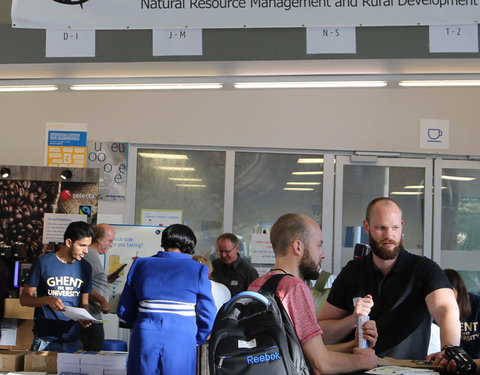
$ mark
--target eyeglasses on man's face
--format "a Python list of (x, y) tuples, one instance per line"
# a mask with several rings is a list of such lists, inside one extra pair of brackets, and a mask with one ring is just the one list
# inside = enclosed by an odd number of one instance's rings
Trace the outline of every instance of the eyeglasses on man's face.
[(235, 251), (236, 246), (234, 246), (234, 247), (228, 250), (223, 250), (217, 249), (217, 253), (222, 254), (226, 254), (226, 255), (231, 253), (234, 249)]

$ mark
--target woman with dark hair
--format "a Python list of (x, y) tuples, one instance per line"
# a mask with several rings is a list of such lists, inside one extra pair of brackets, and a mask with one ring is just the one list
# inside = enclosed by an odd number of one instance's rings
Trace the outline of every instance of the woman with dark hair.
[(473, 358), (480, 358), (480, 340), (479, 335), (480, 329), (479, 325), (480, 311), (480, 295), (469, 293), (462, 278), (458, 272), (452, 269), (445, 269), (444, 271), (453, 287), (459, 307), (460, 312), (461, 330), (461, 341), (460, 346)]
[(138, 258), (131, 266), (124, 289), (120, 298), (117, 313), (119, 317), (133, 326), (130, 343), (127, 367), (127, 375), (178, 375), (194, 375), (196, 371), (196, 345), (205, 342), (210, 333), (216, 314), (207, 267), (191, 259), (189, 254), (193, 254), (196, 243), (196, 238), (192, 230), (187, 225), (175, 224), (166, 228), (162, 234), (161, 244), (165, 251), (160, 251), (152, 257)]

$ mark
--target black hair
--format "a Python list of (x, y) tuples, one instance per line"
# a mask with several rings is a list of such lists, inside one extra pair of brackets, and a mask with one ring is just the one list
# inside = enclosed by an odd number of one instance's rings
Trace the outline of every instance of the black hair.
[(471, 313), (471, 309), (470, 298), (465, 284), (460, 274), (456, 271), (452, 269), (445, 269), (444, 271), (452, 286), (457, 292), (457, 302), (459, 306), (460, 316), (462, 318), (468, 317)]
[(166, 250), (170, 248), (177, 248), (183, 253), (189, 254), (193, 254), (194, 250), (197, 240), (191, 228), (185, 225), (181, 224), (173, 224), (164, 229), (162, 233), (161, 244), (162, 248)]
[(93, 237), (93, 230), (91, 226), (85, 222), (81, 221), (77, 221), (75, 222), (71, 222), (68, 226), (64, 234), (64, 241), (69, 239), (73, 242), (83, 238), (89, 237)]

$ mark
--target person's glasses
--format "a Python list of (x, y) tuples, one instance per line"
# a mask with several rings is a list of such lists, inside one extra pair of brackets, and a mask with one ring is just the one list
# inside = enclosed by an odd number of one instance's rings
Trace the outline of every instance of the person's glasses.
[(236, 247), (235, 245), (232, 249), (226, 250), (221, 250), (217, 249), (217, 253), (222, 254), (226, 254), (226, 255), (233, 251)]

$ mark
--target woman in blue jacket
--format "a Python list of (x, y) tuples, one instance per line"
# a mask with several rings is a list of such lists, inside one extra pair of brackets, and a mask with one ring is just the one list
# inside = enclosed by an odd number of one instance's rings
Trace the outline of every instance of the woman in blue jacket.
[(179, 224), (175, 224), (166, 228), (162, 234), (161, 245), (164, 250), (151, 257), (139, 258), (132, 264), (124, 289), (120, 298), (117, 312), (119, 317), (133, 326), (130, 343), (127, 367), (127, 375), (179, 375), (194, 375), (196, 371), (196, 345), (205, 342), (211, 331), (216, 314), (216, 310), (211, 290), (207, 267), (191, 259), (189, 254), (193, 254), (197, 239), (189, 227)]

